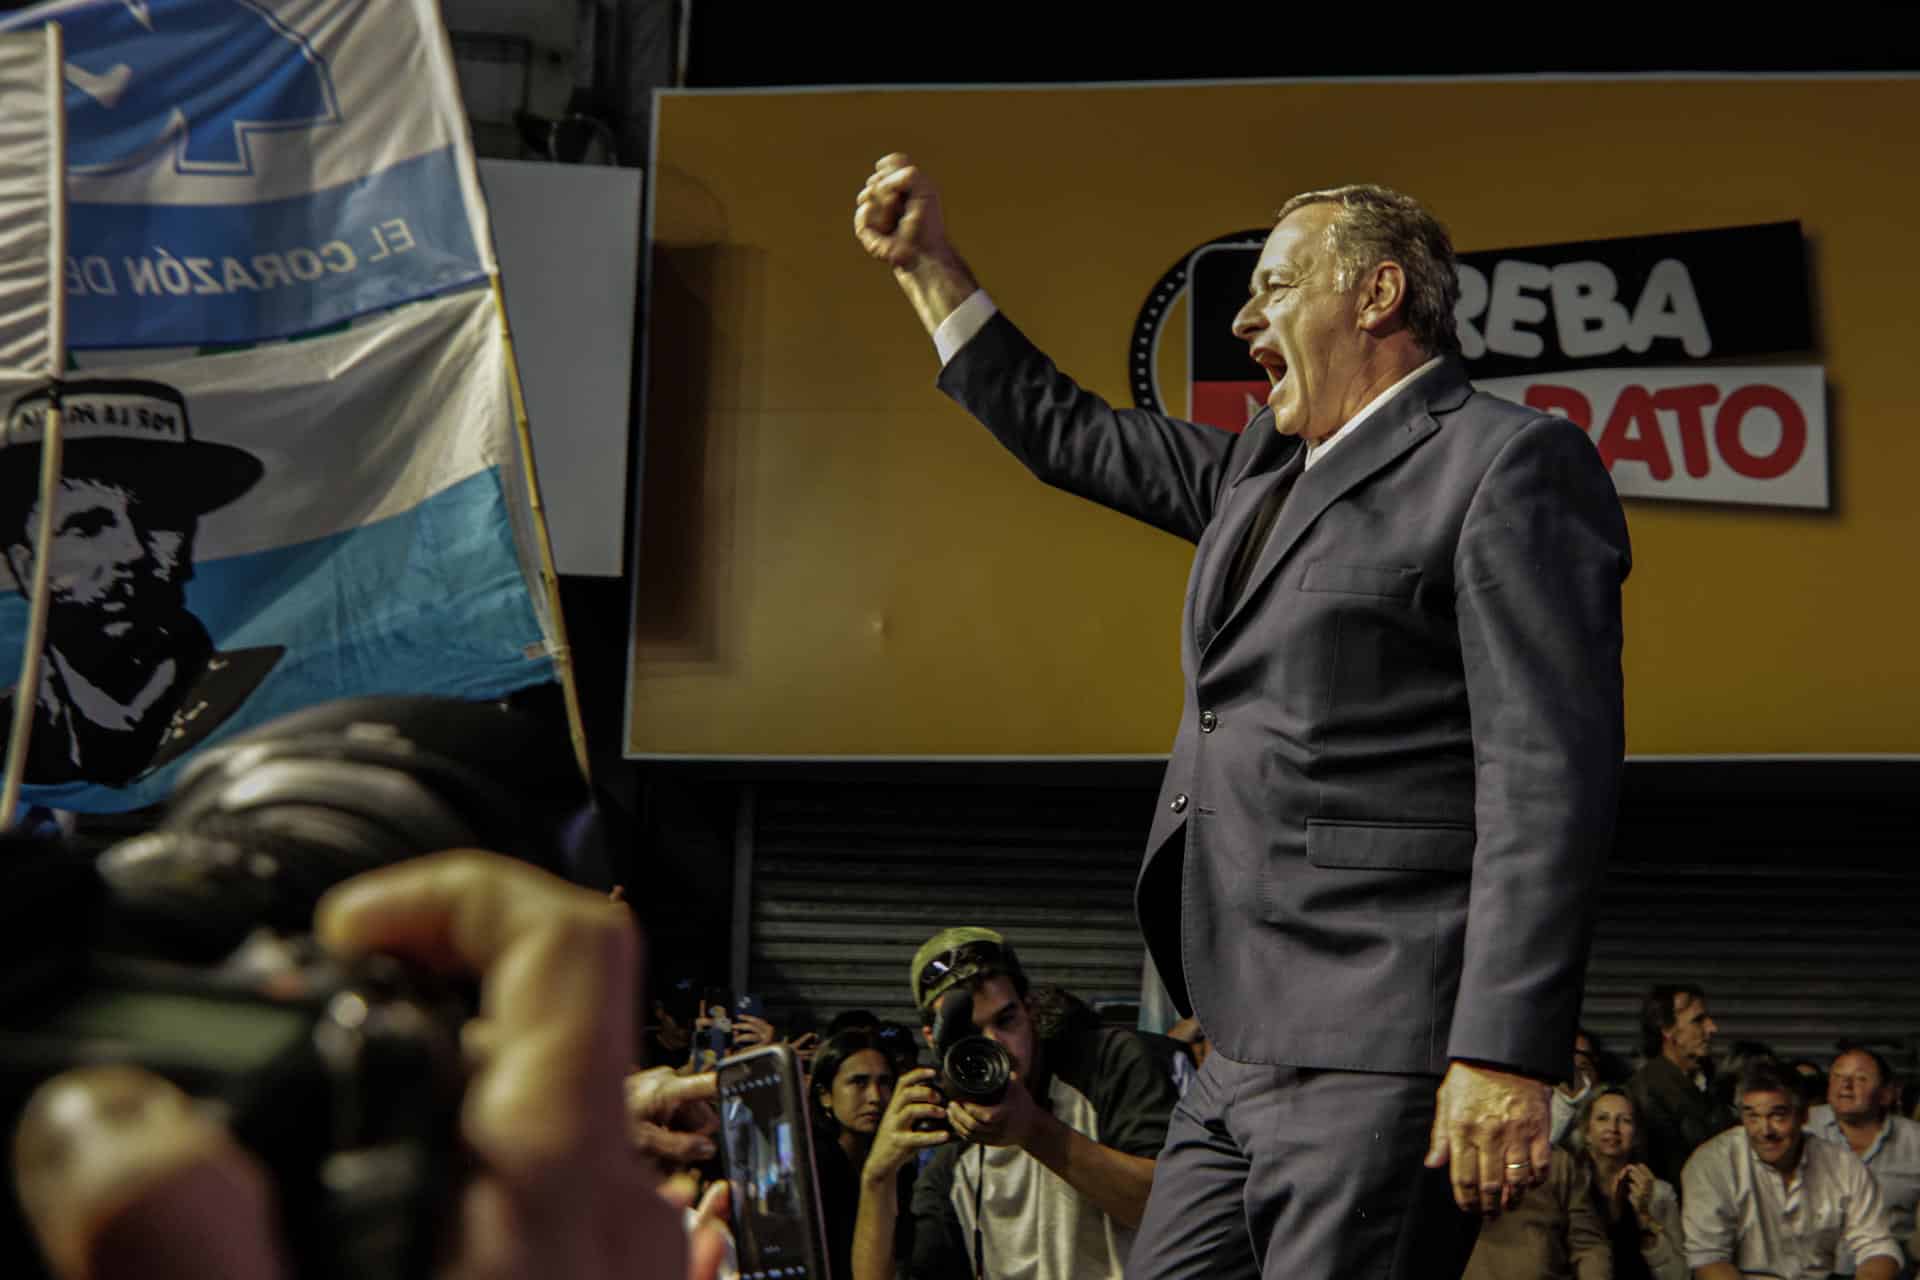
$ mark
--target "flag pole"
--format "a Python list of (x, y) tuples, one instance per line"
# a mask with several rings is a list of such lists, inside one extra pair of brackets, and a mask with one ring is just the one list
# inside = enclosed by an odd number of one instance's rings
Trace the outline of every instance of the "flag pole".
[(558, 592), (558, 578), (536, 466), (520, 375), (499, 273), (496, 268), (489, 276), (493, 301), (503, 339), (507, 379), (528, 491), (534, 533), (540, 555), (541, 584), (552, 615), (556, 641), (552, 654), (562, 687), (570, 734), (583, 778), (591, 783), (592, 775), (569, 638)]
[(49, 193), (49, 288), (47, 357), (49, 382), (48, 406), (42, 424), (40, 483), (37, 516), (33, 533), (34, 558), (27, 629), (7, 740), (4, 778), (0, 780), (0, 827), (11, 827), (17, 813), (37, 704), (50, 598), (50, 563), (55, 509), (63, 461), (62, 409), (60, 387), (66, 361), (64, 268), (67, 255), (65, 171), (66, 141), (63, 34), (58, 22), (48, 22), (44, 28), (47, 44), (47, 101)]

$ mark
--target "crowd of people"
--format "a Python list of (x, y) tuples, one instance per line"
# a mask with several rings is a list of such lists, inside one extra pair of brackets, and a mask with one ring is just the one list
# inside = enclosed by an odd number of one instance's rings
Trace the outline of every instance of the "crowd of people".
[(1910, 1277), (1920, 1253), (1914, 1218), (1920, 1203), (1920, 1126), (1910, 1117), (1901, 1082), (1883, 1053), (1868, 1044), (1841, 1044), (1827, 1067), (1807, 1058), (1786, 1062), (1761, 1043), (1737, 1040), (1720, 1056), (1714, 1052), (1715, 1025), (1703, 990), (1694, 984), (1652, 987), (1641, 1007), (1641, 1066), (1631, 1071), (1584, 1030), (1575, 1038), (1575, 1076), (1553, 1091), (1554, 1178), (1524, 1199), (1520, 1211), (1485, 1223), (1468, 1275), (1478, 1280), (1542, 1276), (1723, 1280), (1744, 1275)]
[[(1885, 1053), (1867, 1044), (1842, 1043), (1827, 1064), (1803, 1057), (1787, 1062), (1760, 1043), (1738, 1040), (1716, 1053), (1716, 1025), (1698, 985), (1654, 986), (1643, 1001), (1639, 1067), (1582, 1028), (1572, 1047), (1573, 1074), (1551, 1093), (1553, 1152), (1548, 1176), (1509, 1209), (1485, 1219), (1465, 1274), (1469, 1280), (1707, 1280), (1740, 1275), (1911, 1277), (1920, 1254), (1920, 1121)], [(809, 1086), (831, 1275), (865, 1280), (1007, 1271), (1063, 1277), (1120, 1275), (1144, 1199), (1097, 1195), (1098, 1181), (1068, 1160), (1052, 1165), (1026, 1125), (942, 1104), (928, 1052), (934, 998), (961, 981), (974, 989), (978, 1030), (1012, 1048), (1021, 1078), (1038, 1082), (1044, 1111), (1093, 1142), (1151, 1165), (1171, 1114), (1208, 1046), (1190, 1018), (1163, 1036), (1102, 1025), (1095, 1011), (1062, 989), (1030, 981), (1003, 937), (982, 929), (939, 934), (915, 957), (915, 996), (929, 1026), (917, 1031), (856, 1009), (833, 1017), (823, 1040), (795, 1037), (810, 1065)], [(759, 1020), (735, 1031), (743, 1046), (778, 1036)], [(951, 968), (943, 983), (919, 985), (920, 970), (939, 957)], [(680, 1037), (671, 1070), (697, 1069), (687, 1037)]]
[[(862, 1010), (837, 1015), (821, 1037), (798, 1036), (831, 1278), (1122, 1275), (1176, 1111), (1197, 1084), (1208, 1043), (1190, 1023), (1175, 1038), (1109, 1024), (1070, 992), (1031, 979), (1011, 942), (994, 930), (969, 927), (939, 932), (913, 958), (904, 977), (922, 1026), (887, 1025)], [(634, 1069), (636, 936), (624, 908), (514, 861), (470, 853), (419, 859), (359, 878), (328, 896), (317, 919), (319, 938), (341, 952), (379, 949), (480, 978), (481, 1016), (467, 1035), (473, 1070), (461, 1131), (473, 1163), (447, 1239), (451, 1274), (717, 1278), (735, 1274), (714, 1077), (688, 1037), (651, 1035), (647, 1049), (678, 1060)], [(1627, 1277), (1911, 1277), (1920, 1247), (1920, 1129), (1885, 1054), (1869, 1045), (1844, 1044), (1828, 1063), (1784, 1061), (1745, 1041), (1718, 1055), (1705, 991), (1674, 984), (1647, 993), (1637, 1070), (1582, 1031), (1572, 1045), (1573, 1074), (1552, 1090), (1552, 1155), (1546, 1178), (1483, 1220), (1466, 1274), (1474, 1280)], [(13, 1149), (17, 1186), (47, 1255), (63, 1275), (280, 1276), (290, 1271), (275, 1221), (275, 1188), (257, 1159), (170, 1085), (123, 1067), (63, 1075), (40, 1092), (24, 1117)], [(1013, 1079), (998, 1101), (944, 1096), (930, 1051), (943, 1001), (1010, 1058)], [(759, 1017), (737, 1019), (729, 1050), (780, 1039), (778, 1028)]]
[[(1172, 1038), (1106, 1024), (1093, 1008), (1060, 987), (1031, 982), (1013, 946), (994, 930), (963, 926), (929, 938), (910, 964), (908, 989), (922, 1015), (919, 1029), (884, 1023), (865, 1010), (846, 1011), (830, 1020), (823, 1040), (795, 1037), (809, 1064), (807, 1095), (831, 1275), (880, 1280), (902, 1273), (918, 1276), (1013, 1274), (1118, 1276), (1145, 1208), (1169, 1116), (1203, 1046)], [(958, 990), (973, 1031), (1006, 1049), (1014, 1081), (997, 1101), (950, 1099), (939, 1090), (931, 1052), (937, 1003)], [(699, 1034), (712, 1020), (703, 1013), (664, 1050), (683, 1061), (653, 1071), (700, 1069)], [(734, 1029), (734, 1048), (752, 1047), (778, 1033), (756, 1018)], [(719, 1173), (712, 1165), (681, 1173), (693, 1181)]]

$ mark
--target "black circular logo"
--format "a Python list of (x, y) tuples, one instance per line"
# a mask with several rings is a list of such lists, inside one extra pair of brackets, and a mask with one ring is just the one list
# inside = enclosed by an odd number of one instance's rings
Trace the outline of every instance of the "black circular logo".
[(1157, 356), (1162, 327), (1174, 304), (1188, 288), (1189, 264), (1194, 254), (1205, 248), (1224, 245), (1258, 245), (1264, 243), (1271, 228), (1242, 231), (1216, 237), (1183, 253), (1159, 279), (1150, 291), (1135, 320), (1130, 340), (1128, 368), (1134, 406), (1156, 412), (1165, 412), (1165, 402), (1158, 385)]

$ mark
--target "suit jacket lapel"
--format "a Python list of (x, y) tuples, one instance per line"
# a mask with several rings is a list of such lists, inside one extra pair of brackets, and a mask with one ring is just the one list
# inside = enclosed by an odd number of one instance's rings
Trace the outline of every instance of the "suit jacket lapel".
[[(1450, 358), (1412, 384), (1355, 429), (1354, 434), (1301, 475), (1284, 505), (1241, 595), (1207, 643), (1234, 626), (1319, 517), (1331, 505), (1432, 435), (1440, 427), (1433, 412), (1454, 409), (1472, 393), (1462, 365)], [(1213, 571), (1216, 591), (1224, 580), (1228, 570), (1224, 564)], [(1216, 557), (1231, 562), (1231, 552), (1225, 543)]]

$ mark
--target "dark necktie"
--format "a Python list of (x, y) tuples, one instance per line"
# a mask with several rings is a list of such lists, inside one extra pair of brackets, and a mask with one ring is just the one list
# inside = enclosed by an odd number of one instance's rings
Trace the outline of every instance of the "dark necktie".
[(1237, 551), (1223, 590), (1216, 604), (1215, 627), (1226, 619), (1244, 594), (1253, 569), (1266, 545), (1284, 503), (1305, 468), (1289, 466), (1284, 468), (1263, 500)]

